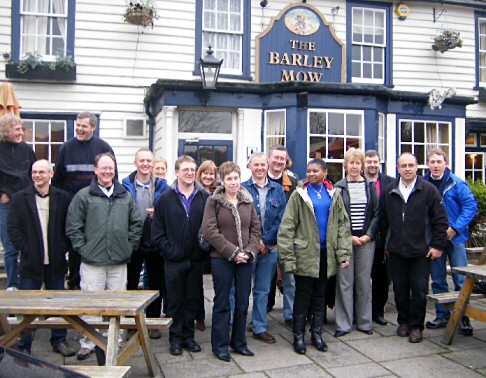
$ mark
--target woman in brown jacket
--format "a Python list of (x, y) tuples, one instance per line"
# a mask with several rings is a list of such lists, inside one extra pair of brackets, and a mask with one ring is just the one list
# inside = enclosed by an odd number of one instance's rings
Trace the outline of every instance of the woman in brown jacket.
[[(241, 179), (241, 172), (239, 166), (232, 162), (224, 162), (220, 168), (220, 176), (222, 183), (208, 199), (205, 210), (202, 224), (204, 237), (213, 246), (210, 255), (215, 295), (213, 309), (211, 338), (212, 350), (219, 360), (230, 362), (229, 347), (235, 352), (247, 356), (255, 355), (247, 347), (245, 334), (253, 267), (253, 263), (259, 250), (259, 244), (261, 237), (261, 226), (250, 194), (240, 185)], [(230, 310), (229, 295), (233, 280), (235, 287), (235, 306), (231, 338), (228, 333), (228, 327), (230, 320)]]

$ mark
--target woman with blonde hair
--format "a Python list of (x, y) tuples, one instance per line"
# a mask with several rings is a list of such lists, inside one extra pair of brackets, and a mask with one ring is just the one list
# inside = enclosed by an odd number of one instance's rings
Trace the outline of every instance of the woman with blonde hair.
[(371, 271), (374, 257), (375, 245), (374, 241), (379, 225), (379, 210), (377, 190), (374, 181), (365, 178), (363, 174), (365, 155), (361, 149), (351, 148), (345, 153), (343, 165), (347, 175), (335, 185), (342, 197), (344, 205), (350, 219), (350, 226), (352, 237), (353, 251), (348, 269), (339, 268), (337, 272), (336, 293), (336, 305), (335, 310), (336, 326), (335, 337), (341, 337), (351, 332), (353, 327), (353, 316), (355, 316), (358, 331), (362, 332), (368, 335), (372, 335), (371, 276)]
[(153, 172), (157, 178), (166, 179), (167, 169), (167, 161), (164, 157), (159, 157), (153, 160)]
[(218, 175), (217, 168), (215, 164), (212, 160), (205, 160), (200, 166), (197, 172), (196, 177), (196, 181), (202, 184), (205, 190), (212, 194), (218, 185), (217, 180)]

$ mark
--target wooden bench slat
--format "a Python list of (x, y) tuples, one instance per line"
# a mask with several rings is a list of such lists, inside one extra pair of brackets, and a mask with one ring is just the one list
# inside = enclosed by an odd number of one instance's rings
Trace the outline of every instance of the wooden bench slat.
[(81, 374), (94, 378), (123, 378), (128, 377), (132, 366), (97, 366), (75, 365), (65, 365), (64, 368), (68, 369)]
[[(53, 317), (46, 319), (37, 319), (28, 327), (35, 328), (72, 328), (72, 326), (62, 318), (58, 317)], [(151, 329), (168, 330), (172, 322), (172, 318), (146, 318), (147, 329)], [(120, 321), (120, 329), (136, 329), (135, 318), (122, 318)], [(91, 320), (87, 322), (95, 328), (102, 329), (109, 329), (109, 322), (100, 320)], [(10, 325), (18, 325), (22, 321), (15, 317), (7, 318)]]
[[(439, 304), (450, 303), (456, 302), (460, 292), (447, 292), (449, 293), (435, 294), (429, 294), (427, 295), (427, 299)], [(486, 295), (482, 294), (476, 294), (472, 293), (470, 297), (471, 300), (476, 300), (484, 298), (486, 298)]]

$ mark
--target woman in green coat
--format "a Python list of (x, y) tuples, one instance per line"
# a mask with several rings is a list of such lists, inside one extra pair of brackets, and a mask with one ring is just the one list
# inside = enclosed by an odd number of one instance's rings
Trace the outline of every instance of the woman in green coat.
[(341, 196), (335, 196), (336, 191), (327, 179), (327, 164), (321, 159), (311, 159), (307, 166), (307, 180), (299, 183), (297, 190), (290, 197), (278, 234), (278, 252), (285, 271), (294, 274), (296, 286), (293, 314), (293, 320), (294, 350), (299, 354), (305, 354), (306, 350), (304, 339), (306, 317), (308, 313), (312, 314), (312, 323), (310, 329), (312, 343), (318, 350), (323, 352), (327, 351), (327, 346), (322, 337), (322, 327), (324, 318), (325, 300), (325, 291), (327, 278), (336, 274), (338, 263), (343, 269), (348, 266), (352, 251), (352, 238), (350, 230), (349, 221)]

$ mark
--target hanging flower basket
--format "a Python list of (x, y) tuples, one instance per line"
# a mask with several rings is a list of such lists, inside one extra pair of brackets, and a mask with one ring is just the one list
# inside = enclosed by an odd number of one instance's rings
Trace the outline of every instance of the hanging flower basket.
[(439, 51), (442, 53), (449, 50), (453, 49), (457, 47), (463, 47), (463, 42), (459, 32), (450, 30), (445, 30), (434, 38), (434, 43), (431, 48), (435, 51)]
[(157, 12), (153, 5), (151, 1), (141, 1), (137, 2), (130, 2), (130, 5), (126, 9), (124, 15), (124, 21), (131, 24), (140, 26), (145, 27), (151, 26), (153, 29), (153, 20), (158, 18)]

